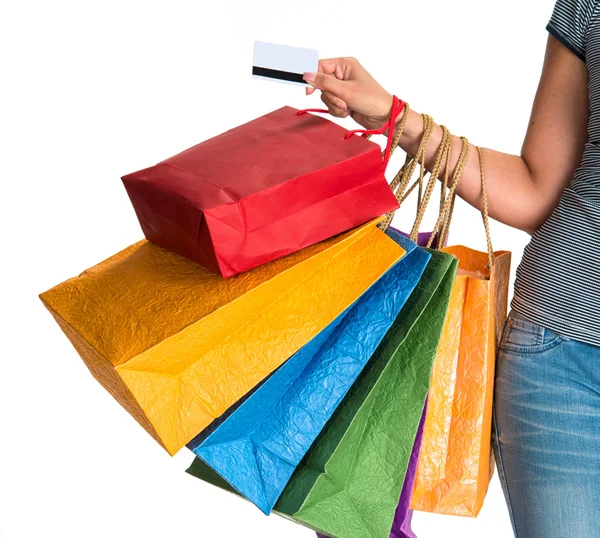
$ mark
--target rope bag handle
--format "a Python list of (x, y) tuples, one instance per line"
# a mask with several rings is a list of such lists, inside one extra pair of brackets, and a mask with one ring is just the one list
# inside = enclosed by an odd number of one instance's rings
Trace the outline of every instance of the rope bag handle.
[[(433, 129), (433, 118), (423, 113), (423, 134), (418, 148), (414, 156), (407, 155), (405, 162), (389, 185), (400, 205), (418, 185), (418, 197), (416, 221), (409, 237), (416, 242), (420, 224), (431, 196), (432, 191), (438, 178), (442, 164), (449, 150), (451, 136), (447, 128), (442, 127), (443, 133), (442, 142), (439, 147), (427, 186), (424, 191), (424, 180), (426, 173), (425, 162), (426, 148)], [(394, 140), (393, 147), (395, 148), (404, 130), (408, 114), (405, 114), (399, 127), (398, 132)], [(394, 216), (394, 212), (390, 212), (385, 217), (380, 226), (384, 231), (388, 228)], [(409, 187), (410, 181), (418, 165), (420, 166), (418, 179)]]
[[(452, 182), (448, 190), (447, 195), (442, 196), (440, 202), (440, 214), (431, 234), (427, 247), (431, 247), (434, 238), (438, 235), (438, 249), (442, 248), (446, 242), (448, 235), (449, 228), (453, 215), (456, 196), (456, 188), (466, 165), (470, 148), (470, 144), (466, 137), (461, 137), (462, 146), (460, 155), (454, 171)], [(485, 233), (488, 258), (488, 269), (493, 268), (495, 261), (489, 226), (489, 212), (487, 190), (487, 185), (485, 175), (485, 168), (482, 147), (476, 146), (478, 155), (482, 194), (482, 207), (481, 214)], [(423, 214), (426, 208), (426, 204), (419, 205), (419, 213)], [(446, 175), (443, 186), (445, 194), (448, 185), (446, 179)], [(449, 158), (446, 165), (446, 172), (449, 165)]]
[[(425, 162), (426, 148), (432, 132), (434, 123), (430, 116), (423, 114), (423, 135), (414, 157), (407, 156), (404, 164), (389, 185), (400, 204), (418, 187), (417, 214), (410, 236), (412, 241), (418, 241), (418, 233), (436, 182), (444, 164), (444, 175), (441, 186), (439, 215), (426, 247), (431, 248), (434, 240), (438, 236), (438, 249), (443, 248), (447, 240), (451, 221), (454, 211), (457, 185), (462, 176), (469, 155), (470, 143), (466, 137), (460, 137), (462, 147), (451, 180), (449, 176), (449, 171), (452, 154), (452, 135), (446, 126), (442, 126), (442, 136), (427, 183), (424, 184), (426, 173)], [(477, 145), (482, 191), (482, 217), (486, 238), (489, 268), (494, 267), (494, 257), (489, 225), (489, 213), (484, 161), (482, 149)], [(391, 151), (395, 149), (404, 130), (410, 109), (406, 103), (406, 111), (392, 144)], [(395, 211), (386, 215), (380, 226), (384, 231), (390, 226)], [(420, 168), (418, 178), (410, 187), (408, 186), (417, 166)]]

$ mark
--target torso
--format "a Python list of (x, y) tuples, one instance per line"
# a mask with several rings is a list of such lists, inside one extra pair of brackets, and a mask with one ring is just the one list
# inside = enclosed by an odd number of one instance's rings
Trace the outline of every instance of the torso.
[(585, 47), (585, 60), (589, 75), (589, 108), (588, 139), (580, 167), (576, 170), (572, 182), (565, 190), (558, 205), (549, 218), (533, 235), (530, 244), (526, 247), (522, 263), (518, 268), (512, 307), (523, 317), (571, 338), (600, 346), (600, 1), (579, 2), (576, 8), (589, 10)]

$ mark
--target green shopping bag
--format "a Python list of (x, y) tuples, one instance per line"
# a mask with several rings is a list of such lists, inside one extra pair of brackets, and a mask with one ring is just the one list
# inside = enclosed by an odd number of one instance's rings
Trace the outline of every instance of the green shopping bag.
[[(452, 256), (431, 250), (432, 257), (420, 281), (375, 354), (299, 465), (275, 506), (276, 512), (321, 533), (338, 538), (388, 538), (400, 494), (427, 392), (432, 364), (435, 357), (449, 298), (458, 263)], [(197, 457), (187, 472), (210, 483), (231, 491), (231, 487)]]

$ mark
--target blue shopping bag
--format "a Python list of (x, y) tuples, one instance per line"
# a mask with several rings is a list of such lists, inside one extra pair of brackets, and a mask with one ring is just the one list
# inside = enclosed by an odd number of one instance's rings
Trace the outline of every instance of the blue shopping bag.
[(387, 234), (406, 250), (406, 255), (387, 272), (361, 297), (324, 330), (303, 347), (215, 427), (208, 436), (202, 435), (188, 444), (195, 454), (218, 473), (237, 491), (259, 507), (264, 513), (269, 514), (297, 466), (379, 345), (418, 282), (431, 256), (395, 230), (388, 230)]

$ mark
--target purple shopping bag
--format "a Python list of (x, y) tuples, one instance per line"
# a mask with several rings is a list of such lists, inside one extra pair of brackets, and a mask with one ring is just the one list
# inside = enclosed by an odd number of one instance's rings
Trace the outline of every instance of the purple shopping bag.
[(416, 436), (407, 471), (406, 476), (398, 506), (390, 534), (390, 538), (417, 538), (411, 528), (412, 512), (410, 508), (410, 502), (412, 494), (423, 433), (427, 404), (426, 402)]
[[(427, 245), (431, 236), (432, 232), (419, 232), (417, 242), (418, 246), (423, 247), (427, 247)], [(433, 240), (430, 248), (437, 249), (438, 241), (438, 236), (436, 235)], [(410, 234), (403, 232), (392, 227), (389, 227), (397, 231), (405, 237), (410, 238)], [(446, 244), (443, 245), (446, 246)]]

